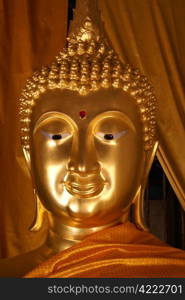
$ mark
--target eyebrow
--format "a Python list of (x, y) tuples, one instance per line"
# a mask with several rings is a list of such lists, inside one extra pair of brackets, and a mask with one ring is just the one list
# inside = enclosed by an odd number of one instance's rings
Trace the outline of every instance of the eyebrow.
[(42, 123), (51, 119), (51, 120), (55, 118), (61, 119), (66, 121), (70, 121), (73, 125), (75, 127), (77, 127), (77, 125), (75, 121), (70, 117), (66, 114), (61, 112), (55, 111), (49, 111), (51, 112), (47, 112), (42, 115), (41, 116), (36, 122), (35, 126), (34, 127), (33, 133), (35, 132)]
[[(57, 117), (66, 121), (68, 121), (72, 123), (74, 127), (78, 127), (78, 126), (75, 121), (71, 117), (66, 114), (62, 112), (55, 111), (51, 111), (43, 114), (37, 121), (34, 127), (33, 133), (37, 130), (41, 123), (48, 120), (53, 119)], [(118, 115), (120, 119), (121, 119), (126, 123), (128, 124), (130, 128), (132, 128), (135, 133), (136, 131), (136, 130), (135, 126), (132, 121), (124, 112), (114, 110), (111, 110), (107, 111), (100, 113), (97, 115), (91, 120), (90, 121), (89, 125), (91, 126), (91, 123), (93, 123), (99, 118), (102, 116), (106, 119), (106, 118), (115, 117), (115, 115)], [(112, 115), (113, 113), (113, 117)], [(83, 120), (82, 121), (83, 123)]]
[[(114, 118), (116, 114), (119, 118), (123, 120), (134, 132), (136, 132), (136, 128), (134, 124), (130, 118), (124, 113), (119, 111), (113, 110), (109, 110), (111, 111), (107, 111), (99, 114), (93, 119), (92, 119), (90, 123), (94, 123), (96, 120), (97, 119), (101, 117), (102, 116), (104, 116), (105, 120), (106, 118), (109, 119), (107, 118), (112, 117)], [(113, 116), (112, 115), (113, 113)]]

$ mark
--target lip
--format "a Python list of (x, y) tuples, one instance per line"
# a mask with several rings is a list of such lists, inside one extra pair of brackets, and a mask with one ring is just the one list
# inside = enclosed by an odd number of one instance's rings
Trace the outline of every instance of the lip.
[(104, 182), (97, 184), (98, 183), (93, 183), (81, 184), (74, 182), (64, 182), (64, 185), (67, 191), (71, 194), (76, 196), (80, 196), (86, 198), (88, 198), (94, 196), (98, 194), (103, 190), (104, 186)]

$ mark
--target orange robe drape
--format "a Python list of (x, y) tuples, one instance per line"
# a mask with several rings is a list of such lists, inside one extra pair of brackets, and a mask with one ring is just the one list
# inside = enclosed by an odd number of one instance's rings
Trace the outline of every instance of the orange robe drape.
[(170, 277), (185, 277), (185, 251), (171, 247), (149, 233), (138, 230), (133, 223), (127, 222), (127, 223), (103, 230), (97, 233), (95, 233), (86, 238), (81, 242), (63, 251), (49, 259), (27, 274), (25, 277), (64, 278), (68, 278), (72, 277), (79, 278), (87, 278), (92, 277), (99, 278), (103, 277), (108, 278), (132, 278), (137, 277), (141, 278)]

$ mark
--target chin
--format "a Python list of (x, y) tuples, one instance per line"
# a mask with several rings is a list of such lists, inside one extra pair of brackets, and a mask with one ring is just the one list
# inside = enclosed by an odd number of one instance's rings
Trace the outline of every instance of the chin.
[[(73, 205), (73, 202), (70, 206), (70, 202), (69, 205), (67, 207), (67, 212), (69, 216), (69, 217), (77, 221), (87, 220), (91, 220), (101, 214), (100, 213), (97, 209), (96, 209), (92, 211), (87, 211), (89, 210), (83, 209), (83, 207), (79, 204), (79, 206), (76, 202), (78, 202), (78, 200), (78, 199), (75, 199), (75, 203), (77, 205)], [(79, 199), (79, 200), (80, 203), (81, 202), (81, 199)], [(87, 204), (84, 205), (87, 206)], [(84, 199), (83, 200), (84, 202)]]

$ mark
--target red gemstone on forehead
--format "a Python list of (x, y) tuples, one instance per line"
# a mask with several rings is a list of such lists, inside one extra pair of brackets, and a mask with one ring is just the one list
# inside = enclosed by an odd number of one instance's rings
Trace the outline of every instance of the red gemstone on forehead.
[(87, 114), (86, 111), (83, 110), (79, 112), (79, 115), (81, 119), (85, 118)]

